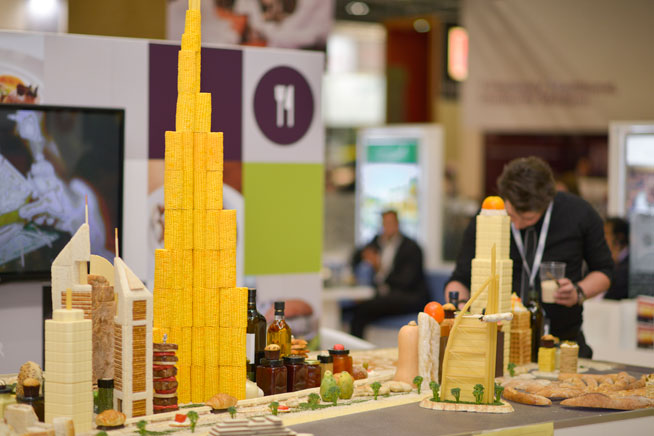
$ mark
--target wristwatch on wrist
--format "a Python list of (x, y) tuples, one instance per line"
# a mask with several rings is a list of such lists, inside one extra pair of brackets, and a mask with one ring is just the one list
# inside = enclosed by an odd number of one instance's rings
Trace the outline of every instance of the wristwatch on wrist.
[(574, 286), (577, 293), (577, 302), (576, 304), (580, 306), (583, 304), (586, 299), (586, 297), (582, 289), (579, 285), (578, 283), (574, 283)]

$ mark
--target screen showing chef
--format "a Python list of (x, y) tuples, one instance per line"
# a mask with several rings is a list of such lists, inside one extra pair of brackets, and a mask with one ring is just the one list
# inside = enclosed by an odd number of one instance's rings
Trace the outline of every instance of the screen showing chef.
[(0, 105), (0, 221), (0, 275), (46, 275), (54, 258), (85, 220), (85, 205), (88, 200), (88, 210), (92, 253), (111, 259), (114, 255), (114, 228), (119, 227), (122, 199), (123, 111), (57, 107)]

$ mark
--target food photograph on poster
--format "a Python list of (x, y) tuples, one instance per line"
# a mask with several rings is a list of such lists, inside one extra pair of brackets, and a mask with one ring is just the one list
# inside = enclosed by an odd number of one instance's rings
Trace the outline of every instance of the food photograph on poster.
[(654, 110), (651, 1), (542, 0), (361, 0), (6, 0), (0, 18), (0, 436), (246, 435), (475, 434), (650, 434), (654, 421)]

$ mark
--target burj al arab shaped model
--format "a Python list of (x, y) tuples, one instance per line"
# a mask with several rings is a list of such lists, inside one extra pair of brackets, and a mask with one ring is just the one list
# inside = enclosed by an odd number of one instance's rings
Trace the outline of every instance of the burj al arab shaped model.
[[(511, 275), (511, 264), (507, 270), (501, 267), (506, 264), (504, 257), (508, 257), (509, 219), (505, 212), (502, 200), (496, 197), (494, 206), (485, 208), (489, 202), (485, 201), (480, 216), (482, 223), (477, 221), (477, 234), (476, 257), (473, 261), (473, 266), (478, 259), (485, 259), (489, 269), (484, 281), (474, 290), (474, 286), (483, 272), (474, 267), (472, 273), (476, 280), (472, 280), (472, 296), (461, 311), (457, 315), (451, 330), (444, 355), (440, 391), (440, 402), (427, 399), (420, 403), (421, 407), (444, 410), (502, 413), (512, 412), (513, 408), (508, 403), (500, 404), (495, 397), (495, 377), (497, 350), (498, 322), (509, 323), (513, 316), (510, 311), (500, 312), (500, 279), (505, 274)], [(485, 300), (484, 313), (471, 314), (467, 311), (479, 300)], [(497, 251), (502, 251), (502, 259), (497, 256)]]
[(158, 332), (154, 340), (160, 343), (162, 335), (167, 333), (169, 341), (179, 345), (177, 366), (178, 398), (180, 403), (203, 402), (218, 393), (226, 393), (245, 400), (246, 361), (247, 288), (236, 288), (236, 210), (223, 210), (223, 132), (211, 132), (212, 95), (201, 91), (201, 25), (200, 0), (189, 0), (178, 59), (178, 90), (175, 131), (165, 131), (165, 161), (164, 194), (165, 214), (164, 249), (155, 251), (154, 326)]

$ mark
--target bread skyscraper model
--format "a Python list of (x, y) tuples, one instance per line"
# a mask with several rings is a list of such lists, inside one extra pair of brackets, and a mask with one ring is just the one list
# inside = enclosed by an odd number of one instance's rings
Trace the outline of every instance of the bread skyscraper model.
[(176, 114), (176, 130), (165, 132), (165, 177), (164, 181), (165, 213), (164, 249), (155, 251), (154, 324), (159, 335), (167, 334), (170, 341), (178, 345), (178, 398), (180, 403), (204, 402), (216, 393), (227, 393), (240, 399), (245, 399), (246, 360), (247, 288), (236, 288), (236, 210), (222, 210), (223, 150), (223, 133), (211, 131), (211, 94), (200, 92), (201, 63), (200, 0), (190, 0), (178, 58), (178, 94)]

